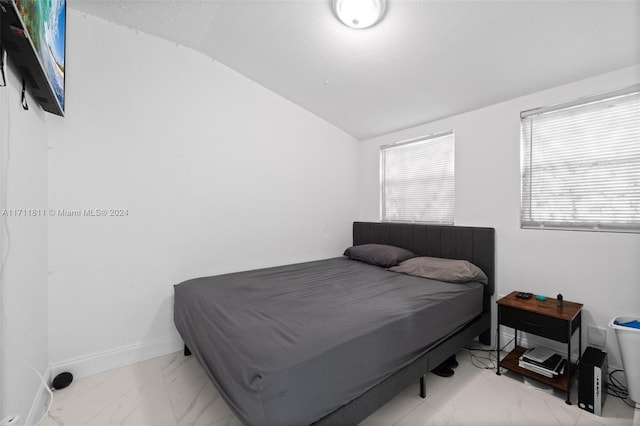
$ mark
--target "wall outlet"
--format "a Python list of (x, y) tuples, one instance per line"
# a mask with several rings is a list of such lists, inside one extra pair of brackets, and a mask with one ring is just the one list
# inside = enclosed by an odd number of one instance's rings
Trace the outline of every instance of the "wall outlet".
[(606, 346), (606, 329), (604, 328), (589, 325), (587, 329), (588, 330), (587, 335), (587, 340), (589, 345), (604, 349)]

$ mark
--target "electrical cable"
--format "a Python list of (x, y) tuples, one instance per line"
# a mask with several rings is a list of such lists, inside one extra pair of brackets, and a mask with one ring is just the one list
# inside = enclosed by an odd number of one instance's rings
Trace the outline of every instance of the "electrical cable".
[(25, 110), (29, 110), (26, 93), (26, 82), (23, 76), (22, 81), (21, 100), (21, 104), (23, 109)]
[[(7, 84), (5, 72), (5, 68), (4, 66), (6, 62), (5, 57), (6, 50), (5, 49), (1, 39), (0, 40), (0, 77), (2, 78), (2, 82), (0, 83), (0, 87), (6, 87)], [(0, 35), (2, 31), (2, 19), (0, 19)]]
[(0, 46), (0, 76), (2, 80), (0, 83), (0, 87), (6, 87), (7, 84), (4, 66), (5, 62), (5, 51), (4, 47), (1, 43)]
[[(482, 348), (470, 348), (464, 347), (463, 349), (470, 353), (470, 359), (473, 366), (480, 369), (487, 369), (491, 370), (496, 369), (497, 366), (495, 360), (491, 357), (493, 352), (495, 357), (495, 349), (491, 350)], [(486, 356), (480, 356), (474, 352), (486, 352), (489, 354)]]
[[(0, 225), (0, 254), (2, 258), (0, 261), (0, 312), (0, 343), (2, 343), (3, 330), (5, 326), (3, 303), (4, 298), (3, 293), (4, 289), (2, 275), (3, 277), (4, 266), (6, 262), (4, 247), (4, 233), (1, 222)], [(4, 209), (6, 204), (4, 200), (6, 191), (3, 188), (6, 181), (3, 176), (0, 176), (0, 203), (0, 207)], [(3, 354), (0, 350), (0, 393), (3, 393), (3, 382), (4, 384), (3, 367), (4, 363), (3, 358)], [(4, 168), (2, 162), (3, 157), (1, 151), (3, 148), (2, 143), (3, 137), (0, 141), (0, 173), (4, 173)], [(5, 130), (2, 121), (4, 108), (0, 107), (0, 131)], [(0, 417), (3, 417), (4, 413), (4, 402), (2, 397), (0, 397)], [(2, 68), (3, 80), (4, 78), (4, 52), (0, 52), (0, 58), (2, 58), (3, 63)], [(2, 24), (0, 18), (0, 34)]]
[(53, 403), (54, 396), (52, 391), (50, 387), (46, 382), (45, 378), (43, 376), (33, 365), (28, 362), (18, 347), (16, 345), (16, 350), (19, 354), (22, 360), (39, 378), (42, 384), (44, 385), (45, 389), (49, 395), (49, 399), (46, 410), (45, 410), (40, 418), (33, 426), (38, 426), (44, 419), (48, 415), (50, 410)]
[[(497, 365), (498, 361), (496, 351), (495, 349), (486, 348), (468, 347), (464, 347), (463, 349), (470, 353), (471, 358), (471, 362), (473, 366), (480, 369), (484, 369), (493, 370), (497, 369)], [(514, 337), (501, 348), (500, 353), (514, 341), (515, 337)], [(487, 352), (489, 356), (480, 356), (473, 352)]]
[[(11, 119), (9, 99), (9, 95), (7, 95), (5, 104), (7, 117), (6, 124), (6, 151), (0, 143), (0, 149), (4, 150), (0, 154), (2, 173), (0, 185), (1, 197), (1, 204), (3, 209), (7, 209), (9, 173), (9, 168), (11, 156)], [(2, 258), (0, 264), (0, 308), (3, 325), (7, 323), (5, 315), (6, 310), (1, 308), (4, 301), (3, 289), (5, 281), (5, 270), (8, 262), (11, 246), (11, 234), (8, 222), (8, 216), (3, 213), (0, 217), (0, 224), (1, 230), (0, 234), (3, 238), (0, 242), (0, 247), (5, 248), (2, 252)], [(39, 425), (48, 414), (53, 403), (53, 393), (45, 378), (26, 358), (20, 349), (18, 342), (14, 339), (11, 333), (6, 333), (13, 344), (6, 345), (6, 347), (14, 346), (17, 353), (21, 361), (35, 373), (48, 393), (49, 397), (47, 408), (34, 426)], [(3, 327), (3, 335), (6, 328)], [(6, 158), (3, 154), (6, 152)]]
[[(7, 219), (4, 214), (0, 219), (0, 249), (2, 253), (2, 257), (0, 265), (0, 306), (2, 330), (2, 336), (4, 336), (7, 321), (5, 316), (4, 301), (4, 274), (6, 265), (8, 261), (9, 255), (10, 238)], [(1, 207), (6, 210), (7, 200), (7, 195), (8, 179), (9, 175), (8, 170), (10, 154), (9, 136), (10, 138), (9, 96), (8, 92), (4, 92), (7, 93), (6, 100), (3, 110), (6, 111), (6, 138), (2, 139), (7, 141), (6, 154), (5, 159), (5, 145), (0, 143), (0, 160), (3, 160), (0, 164), (2, 173), (0, 185), (1, 197)]]
[(635, 409), (638, 409), (635, 403), (626, 401), (629, 399), (629, 395), (627, 387), (623, 385), (621, 381), (614, 376), (614, 372), (615, 373), (624, 371), (620, 369), (616, 369), (609, 372), (608, 377), (607, 394), (621, 399), (625, 404)]

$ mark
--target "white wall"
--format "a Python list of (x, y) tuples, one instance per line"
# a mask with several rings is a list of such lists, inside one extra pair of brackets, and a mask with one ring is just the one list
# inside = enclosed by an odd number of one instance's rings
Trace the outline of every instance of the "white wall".
[(350, 243), (351, 224), (356, 215), (356, 140), (308, 112), (198, 52), (68, 9), (67, 118), (52, 121), (50, 132), (50, 209), (128, 209), (126, 217), (50, 217), (50, 353), (54, 371), (68, 369), (82, 375), (179, 349), (181, 344), (173, 325), (173, 285), (193, 277), (336, 256)]
[[(614, 314), (640, 312), (640, 235), (528, 230), (519, 229), (519, 111), (613, 89), (640, 81), (640, 66), (586, 80), (359, 143), (343, 132), (222, 65), (191, 50), (72, 10), (68, 10), (67, 117), (63, 119), (43, 114), (33, 102), (30, 113), (18, 109), (18, 80), (10, 73), (10, 86), (0, 92), (0, 112), (3, 154), (11, 140), (7, 208), (92, 209), (127, 209), (125, 217), (48, 217), (49, 289), (47, 285), (47, 221), (41, 218), (8, 219), (12, 243), (3, 286), (2, 385), (2, 414), (26, 414), (38, 394), (38, 381), (12, 350), (8, 337), (13, 334), (26, 359), (44, 373), (48, 364), (82, 375), (155, 356), (181, 347), (172, 322), (172, 285), (192, 277), (335, 256), (349, 244), (352, 219), (379, 220), (378, 151), (379, 145), (448, 129), (456, 131), (456, 225), (494, 226), (497, 231), (497, 282), (499, 295), (518, 288), (552, 296), (561, 291), (567, 299), (585, 303), (585, 323), (604, 327)], [(613, 333), (607, 335), (612, 365), (620, 365)], [(49, 198), (47, 207), (47, 141), (51, 147), (48, 160)], [(47, 294), (49, 313), (49, 356), (47, 360)]]
[(0, 89), (0, 210), (25, 209), (40, 210), (37, 216), (15, 216), (16, 212), (9, 216), (0, 216), (1, 240), (0, 259), (7, 257), (0, 290), (1, 327), (0, 344), (1, 375), (0, 380), (0, 419), (10, 416), (19, 416), (18, 424), (25, 424), (32, 408), (31, 418), (37, 420), (44, 403), (44, 388), (38, 377), (27, 364), (31, 365), (41, 374), (47, 376), (48, 360), (47, 218), (42, 210), (47, 208), (47, 150), (45, 113), (29, 98), (30, 111), (24, 111), (20, 104), (20, 82), (11, 65), (7, 71), (8, 86)]
[(640, 65), (519, 98), (482, 109), (364, 141), (360, 151), (360, 220), (379, 220), (379, 146), (433, 133), (454, 129), (456, 142), (455, 155), (455, 225), (495, 227), (496, 231), (497, 259), (497, 294), (502, 295), (516, 289), (551, 296), (562, 293), (565, 299), (584, 304), (583, 319), (583, 337), (588, 325), (607, 328), (607, 348), (610, 354), (610, 365), (621, 366), (615, 335), (606, 325), (614, 316), (626, 313), (640, 315), (640, 234), (603, 233), (520, 229), (519, 217), (520, 195), (520, 112), (526, 110), (612, 90), (640, 82)]

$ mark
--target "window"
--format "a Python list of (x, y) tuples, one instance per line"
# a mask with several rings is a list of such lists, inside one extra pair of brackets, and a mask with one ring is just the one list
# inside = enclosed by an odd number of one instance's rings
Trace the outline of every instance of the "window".
[(630, 88), (557, 106), (528, 111), (521, 114), (522, 143), (521, 220), (522, 227), (532, 227), (629, 232), (640, 232), (640, 84)]
[(427, 222), (445, 224), (453, 224), (454, 204), (454, 131), (450, 131), (414, 140), (381, 147), (381, 216), (383, 221)]

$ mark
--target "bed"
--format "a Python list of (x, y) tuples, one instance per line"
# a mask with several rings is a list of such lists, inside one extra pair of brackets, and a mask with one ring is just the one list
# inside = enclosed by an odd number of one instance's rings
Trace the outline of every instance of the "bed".
[(414, 277), (343, 257), (189, 280), (175, 286), (174, 321), (188, 351), (195, 356), (230, 407), (244, 424), (266, 425), (303, 424), (357, 424), (410, 384), (419, 382), (422, 397), (425, 393), (423, 376), (473, 339), (489, 344), (490, 337), (491, 297), (494, 291), (494, 229), (486, 228), (359, 222), (353, 224), (353, 245), (384, 244), (411, 250), (415, 255), (467, 260), (482, 269), (487, 278), (486, 284), (474, 282), (454, 284)]

